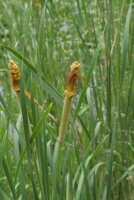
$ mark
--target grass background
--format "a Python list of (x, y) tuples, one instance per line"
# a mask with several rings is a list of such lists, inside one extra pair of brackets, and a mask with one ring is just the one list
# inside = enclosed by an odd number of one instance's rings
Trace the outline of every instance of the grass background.
[[(85, 77), (82, 81), (84, 85), (79, 85), (77, 93), (73, 99), (70, 119), (66, 133), (65, 141), (62, 145), (59, 163), (59, 171), (57, 185), (57, 194), (54, 199), (67, 200), (110, 200), (133, 200), (134, 192), (133, 190), (134, 186), (134, 120), (134, 71), (133, 67), (134, 57), (134, 43), (133, 2), (129, 0), (114, 1), (94, 0), (63, 0), (65, 1), (53, 0), (44, 1), (35, 0), (31, 1), (17, 0), (10, 1), (6, 0), (0, 2), (1, 11), (0, 16), (0, 87), (1, 92), (0, 97), (1, 102), (0, 113), (1, 118), (0, 129), (0, 139), (1, 143), (0, 164), (1, 184), (0, 191), (1, 199), (6, 200), (16, 199), (31, 200), (52, 200), (53, 186), (53, 179), (52, 172), (54, 147), (56, 143), (62, 110), (64, 95), (64, 89), (67, 75), (69, 71), (69, 67), (74, 61), (78, 60), (81, 65), (80, 75)], [(22, 115), (20, 111), (15, 93), (11, 89), (8, 68), (8, 62), (12, 59), (17, 63), (21, 70), (21, 89)], [(30, 92), (34, 96), (31, 100), (24, 96), (24, 89)], [(34, 97), (43, 107), (43, 112), (33, 101)], [(28, 119), (29, 118), (33, 135), (29, 135), (28, 126)], [(56, 121), (48, 117), (50, 112), (56, 120)]]

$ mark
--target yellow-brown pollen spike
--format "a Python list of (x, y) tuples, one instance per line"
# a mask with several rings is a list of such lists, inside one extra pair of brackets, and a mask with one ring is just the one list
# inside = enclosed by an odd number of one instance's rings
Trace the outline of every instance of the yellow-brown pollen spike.
[(79, 83), (82, 83), (80, 79), (80, 76), (78, 74), (80, 69), (80, 65), (78, 61), (74, 62), (70, 67), (70, 71), (68, 75), (68, 80), (67, 78), (66, 86), (64, 91), (67, 96), (70, 97), (74, 96), (76, 92), (77, 88), (77, 86), (75, 84), (76, 79)]
[(20, 91), (20, 72), (19, 68), (13, 60), (10, 60), (8, 67), (9, 69), (11, 82), (11, 86), (13, 90), (17, 92), (18, 91)]

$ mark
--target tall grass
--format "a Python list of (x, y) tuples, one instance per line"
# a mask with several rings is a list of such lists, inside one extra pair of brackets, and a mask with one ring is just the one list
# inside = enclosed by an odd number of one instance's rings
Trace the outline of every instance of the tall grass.
[[(134, 31), (133, 16), (133, 4), (131, 0), (112, 1), (94, 0), (96, 1), (80, 0), (51, 1), (34, 0), (30, 2), (22, 0), (18, 1), (17, 0), (9, 1), (0, 1), (1, 10), (0, 35), (0, 57), (1, 61), (0, 74), (0, 87), (1, 91), (0, 98), (1, 102), (0, 113), (1, 117), (0, 132), (1, 147), (0, 158), (0, 170), (1, 178), (0, 199), (7, 200), (34, 200), (50, 200), (54, 199), (67, 200), (101, 200), (133, 200), (134, 162), (134, 125), (133, 121), (134, 117), (134, 99), (133, 84), (134, 76), (133, 63), (134, 59), (133, 38)], [(80, 76), (85, 76), (82, 80), (83, 84), (78, 86), (78, 90), (72, 101), (72, 106), (70, 112), (69, 121), (64, 141), (61, 145), (60, 154), (56, 178), (53, 173), (55, 170), (54, 151), (57, 141), (64, 98), (64, 89), (67, 75), (69, 72), (69, 67), (74, 61), (78, 61), (81, 65)], [(11, 89), (8, 68), (9, 60), (14, 60), (20, 68), (21, 72), (21, 90), (20, 94), (21, 102), (21, 110), (15, 94)], [(24, 89), (31, 93), (32, 96), (30, 100), (25, 96)], [(34, 103), (34, 98), (42, 105), (43, 109)]]

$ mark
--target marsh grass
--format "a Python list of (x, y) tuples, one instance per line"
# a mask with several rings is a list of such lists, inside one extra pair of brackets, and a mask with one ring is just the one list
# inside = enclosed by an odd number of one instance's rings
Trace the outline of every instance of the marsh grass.
[[(77, 93), (73, 99), (71, 111), (64, 142), (62, 144), (60, 153), (59, 166), (57, 174), (56, 190), (55, 199), (78, 200), (107, 200), (111, 199), (129, 200), (133, 200), (134, 160), (134, 125), (133, 121), (134, 117), (134, 96), (133, 87), (134, 83), (133, 56), (134, 52), (133, 45), (134, 24), (133, 23), (133, 6), (132, 1), (105, 1), (101, 0), (91, 1), (84, 0), (46, 1), (39, 0), (30, 2), (13, 0), (13, 1), (0, 1), (1, 12), (0, 17), (1, 34), (0, 32), (0, 57), (1, 61), (0, 78), (0, 86), (1, 92), (0, 96), (1, 104), (0, 113), (1, 117), (0, 132), (1, 147), (0, 158), (0, 162), (1, 186), (0, 191), (1, 199), (6, 200), (17, 199), (30, 200), (34, 199), (39, 200), (51, 200), (54, 187), (53, 173), (54, 163), (53, 158), (55, 145), (57, 140), (63, 104), (65, 82), (71, 63), (78, 60), (81, 65), (81, 70), (80, 75), (86, 77), (82, 80), (83, 85), (79, 87)], [(8, 64), (11, 59), (16, 61), (21, 70), (21, 100), (22, 114), (20, 111), (16, 95), (11, 89), (8, 70)], [(32, 94), (32, 98), (28, 100), (23, 91), (26, 90)], [(40, 109), (34, 102), (34, 98), (43, 106), (44, 110)], [(53, 115), (56, 121), (49, 117), (49, 113)], [(31, 127), (31, 133), (29, 133), (29, 120)]]

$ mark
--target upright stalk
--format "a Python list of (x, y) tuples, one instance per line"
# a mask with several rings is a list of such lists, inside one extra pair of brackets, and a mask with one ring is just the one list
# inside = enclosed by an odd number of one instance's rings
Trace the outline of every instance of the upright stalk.
[(66, 95), (65, 97), (62, 114), (60, 126), (59, 130), (59, 134), (55, 147), (53, 161), (53, 168), (52, 172), (53, 178), (53, 195), (52, 199), (55, 200), (57, 199), (57, 195), (56, 186), (58, 178), (59, 165), (60, 161), (60, 154), (61, 144), (63, 143), (65, 135), (68, 119), (70, 111), (72, 98), (74, 96), (77, 89), (75, 83), (77, 79), (81, 84), (80, 77), (78, 74), (80, 66), (80, 64), (76, 61), (69, 67), (71, 68), (69, 74), (68, 73), (68, 78), (66, 84), (65, 91), (64, 91)]
[[(26, 117), (26, 116), (23, 115), (24, 114), (23, 109), (27, 110), (26, 109), (24, 105), (26, 103), (22, 102), (21, 103), (20, 90), (20, 78), (21, 76), (19, 68), (13, 60), (12, 59), (9, 63), (8, 67), (9, 69), (10, 74), (11, 84), (12, 89), (16, 92), (17, 97), (19, 106), (20, 107), (20, 111), (22, 114), (23, 116), (23, 121), (24, 121), (24, 117)], [(31, 157), (30, 144), (29, 135), (32, 135), (32, 130), (30, 125), (30, 121), (27, 115), (27, 125), (26, 123), (24, 123), (25, 135), (26, 145), (27, 151), (28, 161), (30, 176), (32, 183), (33, 190), (35, 199), (38, 199), (38, 195), (36, 189), (36, 187), (33, 176), (32, 167)], [(25, 187), (22, 189), (25, 190)], [(20, 179), (20, 183), (21, 185), (21, 181)]]
[[(12, 89), (16, 92), (16, 97), (17, 95), (18, 104), (21, 112), (21, 104), (20, 89), (20, 80), (21, 76), (19, 68), (13, 60), (10, 60), (8, 67), (9, 69), (10, 74), (11, 84)], [(28, 120), (28, 126), (30, 135), (32, 135), (32, 130), (30, 124), (29, 117)]]
[(63, 109), (62, 113), (61, 122), (59, 130), (59, 135), (58, 140), (60, 143), (64, 141), (65, 133), (67, 125), (69, 115), (71, 106), (72, 97), (68, 97), (67, 94), (65, 97)]

